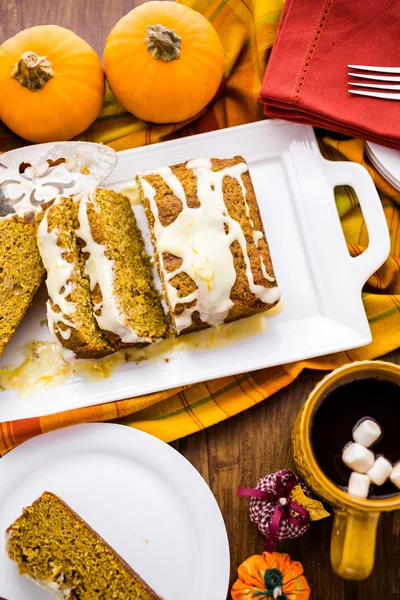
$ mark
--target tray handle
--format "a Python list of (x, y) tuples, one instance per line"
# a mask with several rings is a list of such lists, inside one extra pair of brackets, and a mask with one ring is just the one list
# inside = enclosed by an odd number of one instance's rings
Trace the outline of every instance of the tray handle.
[(362, 287), (370, 276), (384, 263), (390, 252), (390, 236), (382, 204), (372, 179), (365, 168), (359, 164), (348, 162), (334, 162), (323, 159), (323, 169), (329, 183), (333, 188), (340, 185), (350, 185), (356, 192), (368, 232), (369, 240), (368, 246), (360, 256), (350, 258), (354, 275)]

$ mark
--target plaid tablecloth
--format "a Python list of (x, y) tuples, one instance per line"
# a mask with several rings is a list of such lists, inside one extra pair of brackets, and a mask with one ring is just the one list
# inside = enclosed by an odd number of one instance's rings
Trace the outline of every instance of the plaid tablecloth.
[[(166, 441), (170, 441), (203, 429), (238, 413), (262, 401), (293, 381), (304, 368), (328, 370), (351, 361), (375, 358), (400, 346), (400, 194), (385, 182), (370, 166), (366, 164), (380, 193), (391, 235), (391, 255), (383, 266), (369, 280), (364, 289), (363, 300), (373, 335), (373, 342), (362, 348), (317, 359), (280, 366), (151, 394), (136, 398), (40, 417), (0, 423), (0, 454), (4, 454), (16, 445), (40, 433), (83, 422), (114, 421), (146, 431)], [(100, 117), (80, 139), (105, 143), (117, 150), (127, 149), (168, 139), (251, 122), (262, 118), (262, 107), (257, 100), (270, 49), (273, 43), (283, 3), (279, 0), (186, 0), (186, 4), (203, 13), (216, 27), (225, 48), (226, 62), (224, 81), (218, 97), (206, 111), (192, 122), (179, 125), (151, 125), (138, 120), (127, 113), (114, 99), (108, 89)], [(368, 243), (368, 236), (356, 196), (350, 188), (337, 188), (337, 205), (350, 252), (354, 256), (360, 254)], [(331, 138), (320, 139), (321, 149), (326, 157), (333, 160), (348, 159), (365, 165), (363, 140), (337, 141)], [(0, 150), (5, 151), (24, 143), (0, 124)], [(56, 407), (57, 399), (55, 391), (54, 402)]]

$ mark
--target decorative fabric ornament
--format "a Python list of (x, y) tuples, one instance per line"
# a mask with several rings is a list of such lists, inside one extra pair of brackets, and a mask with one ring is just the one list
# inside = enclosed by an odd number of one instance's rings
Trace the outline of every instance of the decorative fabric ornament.
[(232, 587), (231, 594), (233, 600), (310, 600), (310, 589), (306, 579), (303, 574), (303, 568), (300, 562), (291, 560), (287, 554), (274, 552), (265, 552), (261, 555), (255, 555), (250, 557), (242, 563), (238, 569), (238, 578)]
[[(267, 552), (273, 552), (276, 541), (280, 540), (297, 538), (308, 530), (310, 520), (308, 510), (291, 499), (291, 494), (298, 481), (297, 476), (285, 469), (259, 479), (255, 489), (239, 488), (237, 495), (251, 497), (250, 504), (250, 520), (257, 525), (260, 531), (266, 537), (266, 548)], [(299, 485), (305, 497), (311, 499), (312, 495), (308, 487), (301, 483)]]

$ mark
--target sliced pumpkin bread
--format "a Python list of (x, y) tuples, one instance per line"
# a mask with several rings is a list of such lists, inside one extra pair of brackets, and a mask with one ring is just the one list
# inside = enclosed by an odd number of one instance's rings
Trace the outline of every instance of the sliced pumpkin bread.
[(7, 554), (18, 565), (20, 573), (60, 598), (87, 600), (161, 600), (156, 594), (122, 558), (66, 504), (57, 496), (49, 492), (44, 492), (41, 497), (30, 506), (24, 509), (22, 515), (7, 529)]
[(90, 287), (90, 282), (85, 270), (85, 263), (80, 243), (76, 234), (78, 204), (71, 198), (65, 198), (58, 201), (37, 217), (40, 222), (38, 229), (38, 245), (47, 274), (46, 284), (48, 289), (49, 299), (47, 303), (47, 315), (49, 328), (64, 348), (70, 351), (78, 358), (97, 358), (113, 353), (116, 349), (100, 329), (93, 314)]
[(167, 327), (160, 297), (154, 286), (151, 263), (145, 251), (143, 239), (139, 229), (128, 198), (109, 190), (97, 189), (84, 199), (80, 200), (78, 213), (79, 227), (77, 234), (82, 240), (84, 245), (83, 250), (86, 261), (86, 270), (90, 278), (95, 318), (100, 328), (105, 331), (109, 341), (121, 347), (127, 347), (148, 344), (165, 336)]
[(9, 218), (0, 219), (0, 357), (4, 351), (5, 347), (11, 338), (29, 306), (44, 277), (45, 273), (36, 242), (36, 226), (34, 222), (29, 222), (16, 215)]

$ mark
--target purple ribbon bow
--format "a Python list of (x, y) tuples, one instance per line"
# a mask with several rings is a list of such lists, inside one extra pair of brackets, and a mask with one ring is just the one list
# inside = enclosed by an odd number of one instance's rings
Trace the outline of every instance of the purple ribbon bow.
[[(269, 534), (266, 540), (265, 549), (271, 553), (274, 551), (274, 544), (282, 519), (286, 519), (288, 523), (298, 526), (306, 526), (309, 522), (309, 514), (306, 508), (292, 501), (289, 497), (293, 489), (297, 482), (296, 476), (291, 472), (286, 481), (281, 480), (287, 476), (276, 475), (275, 492), (270, 492), (249, 488), (240, 488), (236, 491), (238, 496), (252, 497), (262, 499), (276, 503), (276, 506), (271, 521), (269, 529)], [(298, 517), (293, 516), (290, 511), (297, 513)]]

